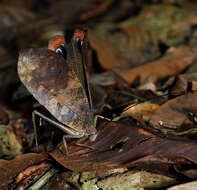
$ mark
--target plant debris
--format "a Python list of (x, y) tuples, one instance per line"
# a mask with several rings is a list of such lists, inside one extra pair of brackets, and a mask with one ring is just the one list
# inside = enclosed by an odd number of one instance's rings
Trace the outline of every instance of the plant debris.
[(2, 0), (0, 4), (0, 21), (1, 25), (0, 42), (0, 158), (0, 189), (96, 189), (108, 190), (115, 189), (189, 189), (197, 189), (196, 181), (197, 177), (197, 154), (196, 150), (197, 142), (197, 77), (196, 72), (197, 48), (197, 20), (196, 11), (197, 3), (189, 0), (179, 1), (134, 1), (128, 0), (122, 1), (116, 0), (98, 1), (80, 0), (68, 1), (64, 0), (22, 1)]

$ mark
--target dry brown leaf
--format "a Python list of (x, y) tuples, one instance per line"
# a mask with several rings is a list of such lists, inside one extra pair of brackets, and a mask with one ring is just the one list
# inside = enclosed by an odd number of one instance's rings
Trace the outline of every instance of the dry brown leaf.
[(17, 174), (18, 174), (28, 167), (32, 165), (37, 164), (46, 159), (43, 155), (39, 154), (31, 153), (27, 154), (24, 154), (17, 157), (13, 160), (9, 161), (1, 159), (0, 162), (0, 189), (1, 187), (5, 187), (9, 184), (13, 182)]
[[(176, 77), (171, 77), (168, 81), (169, 85), (168, 87), (170, 87), (169, 92), (170, 95), (175, 95), (173, 96), (181, 95), (186, 93), (190, 90), (195, 91), (197, 91), (197, 73), (195, 72), (193, 73), (187, 73), (179, 75)], [(171, 80), (172, 83), (170, 85), (170, 80)], [(165, 84), (167, 85), (167, 83)], [(167, 88), (167, 86), (165, 87)]]
[(197, 73), (195, 72), (191, 73), (186, 73), (179, 76), (181, 77), (187, 81), (187, 83), (191, 83), (191, 90), (193, 91), (197, 91)]
[(169, 94), (171, 95), (178, 96), (176, 95), (181, 95), (186, 93), (188, 89), (188, 82), (185, 78), (180, 75), (177, 77), (176, 78), (174, 82), (174, 85), (172, 87), (169, 91)]
[(189, 93), (170, 100), (161, 106), (153, 115), (150, 122), (154, 127), (159, 127), (159, 123), (162, 121), (163, 124), (171, 126), (176, 126), (178, 127), (188, 120), (188, 117), (184, 110), (186, 109), (191, 110), (197, 110), (197, 100), (196, 102), (197, 96), (197, 92), (193, 92), (195, 93)]
[(191, 52), (189, 48), (183, 47), (179, 48), (170, 48), (164, 56), (160, 59), (148, 64), (146, 64), (136, 68), (119, 72), (119, 75), (126, 81), (131, 84), (138, 76), (140, 78), (140, 82), (143, 82), (144, 80), (152, 75), (153, 79), (153, 81), (157, 81), (157, 80), (168, 76), (175, 75), (179, 73), (185, 69), (186, 67), (190, 65), (196, 56), (195, 54)]
[(127, 39), (127, 44), (125, 48), (124, 52), (127, 52), (127, 55), (126, 53), (122, 54), (124, 55), (123, 57), (127, 58), (128, 62), (132, 62), (130, 64), (136, 66), (145, 62), (148, 62), (152, 60), (161, 55), (161, 53), (159, 49), (158, 41), (156, 40), (155, 36), (151, 35), (151, 34), (149, 31), (142, 27), (135, 25), (127, 27), (123, 28), (122, 27), (122, 32), (126, 35)]
[(127, 64), (123, 60), (116, 56), (115, 50), (114, 50), (110, 44), (103, 40), (97, 37), (92, 30), (89, 30), (88, 33), (88, 39), (90, 44), (92, 48), (96, 50), (99, 61), (103, 69), (110, 69), (114, 68), (127, 67)]
[(155, 83), (153, 82), (152, 81), (152, 76), (151, 76), (146, 79), (148, 80), (146, 80), (141, 84), (140, 85), (138, 88), (140, 90), (151, 90), (151, 91), (156, 93), (157, 92), (157, 88)]
[[(134, 27), (124, 28), (124, 30), (120, 30), (117, 28), (113, 28), (110, 24), (105, 26), (100, 25), (96, 28), (90, 32), (89, 41), (92, 47), (96, 51), (98, 58), (99, 62), (104, 69), (124, 68), (128, 68), (135, 67), (142, 63), (150, 61), (154, 59), (160, 55), (160, 52), (158, 47), (158, 43), (150, 33), (140, 27)], [(113, 32), (114, 29), (117, 32)]]
[(22, 180), (29, 176), (33, 173), (36, 172), (36, 171), (41, 169), (47, 166), (47, 163), (46, 162), (42, 162), (41, 164), (31, 166), (26, 169), (20, 173), (18, 175), (15, 180), (17, 184), (18, 183), (22, 181)]
[(167, 190), (196, 190), (197, 188), (197, 181), (193, 181), (193, 182), (186, 183), (179, 185), (177, 185), (173, 187), (168, 188)]
[(143, 118), (145, 118), (149, 120), (154, 112), (159, 108), (159, 105), (158, 104), (154, 104), (149, 102), (143, 102), (145, 103), (141, 103), (136, 105), (131, 106), (133, 105), (127, 106), (129, 107), (124, 109), (126, 110), (120, 115), (127, 115), (131, 116), (135, 118), (138, 118), (139, 116), (143, 116)]
[(174, 164), (179, 165), (186, 164), (191, 167), (191, 164), (197, 164), (196, 141), (179, 137), (162, 138), (142, 129), (131, 122), (125, 124), (118, 122), (111, 122), (106, 124), (106, 122), (98, 126), (98, 131), (99, 131), (97, 139), (93, 142), (89, 142), (81, 139), (77, 143), (90, 146), (91, 148), (76, 146), (76, 141), (69, 144), (69, 156), (65, 156), (65, 149), (62, 143), (54, 150), (50, 154), (54, 159), (66, 168), (75, 171), (89, 171), (106, 170), (115, 168), (119, 168), (135, 166), (139, 168), (147, 169), (161, 173), (170, 173), (169, 168), (172, 168)]

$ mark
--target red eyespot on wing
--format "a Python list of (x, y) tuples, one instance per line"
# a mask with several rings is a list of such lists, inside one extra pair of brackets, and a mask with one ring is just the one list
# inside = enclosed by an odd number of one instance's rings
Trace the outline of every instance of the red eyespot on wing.
[(48, 49), (53, 50), (51, 51), (56, 51), (56, 50), (61, 44), (65, 44), (65, 41), (63, 36), (59, 36), (59, 35), (54, 37), (49, 41), (48, 45)]
[(77, 28), (74, 32), (74, 37), (73, 37), (75, 41), (77, 38), (80, 38), (80, 40), (84, 40), (84, 36), (85, 36), (83, 31), (78, 29)]

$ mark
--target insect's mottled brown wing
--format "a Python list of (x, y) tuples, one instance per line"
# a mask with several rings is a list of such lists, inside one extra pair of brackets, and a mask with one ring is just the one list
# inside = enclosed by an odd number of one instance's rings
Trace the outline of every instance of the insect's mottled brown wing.
[[(75, 76), (76, 74), (76, 76), (81, 83), (86, 93), (86, 95), (88, 99), (90, 110), (92, 110), (92, 100), (90, 91), (89, 78), (89, 74), (87, 70), (87, 60), (88, 46), (86, 32), (87, 31), (80, 29), (71, 30), (73, 29), (66, 31), (66, 37), (65, 35), (66, 40), (65, 49), (66, 47), (67, 57), (68, 63)], [(78, 35), (81, 36), (83, 36), (81, 40), (83, 41), (82, 47), (80, 51), (77, 45), (76, 39), (75, 39)], [(93, 116), (93, 110), (92, 112), (92, 118)]]
[(74, 74), (68, 63), (59, 55), (51, 50), (41, 49), (30, 49), (20, 53), (18, 64), (18, 73), (21, 80), (26, 87), (35, 98), (58, 120), (62, 123), (79, 132), (84, 132), (87, 128), (92, 127), (92, 111), (90, 108), (87, 96), (83, 86), (79, 80)]
[[(73, 73), (73, 75), (75, 75), (83, 87), (85, 91), (88, 101), (90, 109), (91, 111), (92, 109), (92, 102), (89, 85), (89, 77), (88, 73), (86, 69), (86, 63), (84, 63), (85, 56), (84, 55), (80, 56), (80, 52), (78, 52), (75, 46), (76, 45), (72, 43), (70, 46), (67, 46), (66, 50), (68, 53), (67, 60), (71, 69)], [(92, 112), (93, 114), (93, 111)]]

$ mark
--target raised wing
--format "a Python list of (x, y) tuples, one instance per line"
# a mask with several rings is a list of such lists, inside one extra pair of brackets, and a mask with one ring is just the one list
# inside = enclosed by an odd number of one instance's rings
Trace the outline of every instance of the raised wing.
[[(68, 64), (69, 64), (70, 68), (72, 68), (73, 73), (78, 79), (81, 83), (86, 93), (86, 97), (87, 96), (90, 109), (91, 110), (93, 115), (92, 104), (92, 100), (90, 91), (89, 78), (89, 74), (87, 71), (87, 60), (88, 46), (87, 42), (86, 31), (79, 29), (72, 30), (72, 29), (66, 31), (66, 35), (65, 37), (66, 41), (65, 48), (66, 48)], [(77, 38), (82, 42), (81, 48), (79, 49)]]
[(77, 77), (73, 72), (68, 62), (73, 59), (65, 61), (62, 56), (50, 50), (44, 49), (29, 49), (20, 53), (18, 64), (18, 73), (21, 80), (26, 87), (30, 92), (38, 101), (42, 105), (60, 122), (75, 130), (79, 132), (83, 132), (90, 128), (92, 128), (93, 124), (92, 113), (84, 87)]

